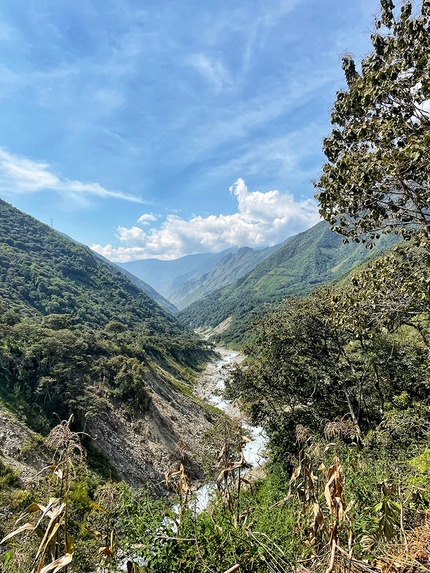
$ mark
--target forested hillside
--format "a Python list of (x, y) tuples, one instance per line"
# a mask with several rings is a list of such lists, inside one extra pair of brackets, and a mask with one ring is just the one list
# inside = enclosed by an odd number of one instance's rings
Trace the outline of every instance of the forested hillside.
[[(86, 249), (56, 236), (55, 232), (3, 203), (1, 254), (0, 371), (0, 443), (9, 447), (0, 460), (0, 563), (5, 573), (87, 573), (125, 570), (130, 573), (428, 573), (430, 569), (430, 193), (428, 170), (430, 162), (430, 0), (414, 3), (382, 0), (371, 38), (373, 49), (358, 67), (350, 54), (342, 56), (347, 86), (337, 92), (331, 119), (334, 128), (323, 144), (326, 161), (316, 185), (324, 222), (292, 239), (248, 275), (181, 313), (194, 326), (214, 326), (230, 321), (225, 340), (242, 342), (249, 322), (258, 317), (243, 350), (246, 358), (229, 373), (223, 397), (247, 414), (247, 423), (217, 415), (212, 407), (203, 408), (192, 396), (190, 381), (211, 350), (112, 268), (95, 259)], [(258, 471), (249, 471), (244, 452), (251, 423), (267, 431), (268, 444)], [(10, 464), (35, 452), (52, 460), (26, 485)], [(204, 490), (207, 506), (199, 509), (191, 484), (206, 476), (213, 487)], [(54, 425), (46, 440), (21, 427), (16, 418), (46, 432)], [(54, 408), (62, 417), (74, 413), (76, 417), (52, 423)], [(28, 436), (28, 442), (16, 448), (16, 435)], [(87, 468), (83, 443), (88, 446), (92, 467)], [(161, 480), (172, 493), (171, 499), (161, 494)], [(153, 488), (139, 488), (146, 480)]]
[(147, 283), (119, 265), (112, 263), (107, 259), (101, 255), (92, 251), (95, 255), (95, 256), (109, 265), (113, 266), (119, 270), (122, 274), (128, 278), (130, 282), (131, 282), (156, 302), (165, 310), (171, 314), (177, 313), (177, 308), (170, 302), (161, 295), (152, 287)]
[(148, 328), (160, 332), (179, 334), (184, 331), (178, 322), (161, 309), (158, 305), (112, 266), (103, 262), (87, 248), (74, 242), (2, 201), (0, 205), (0, 242), (1, 298), (8, 308), (27, 316), (45, 315), (54, 313), (71, 314), (77, 322), (96, 327), (102, 327), (112, 320), (118, 320), (130, 327), (146, 321)]
[[(11, 409), (25, 415), (29, 426), (45, 434), (57, 421), (57, 416), (65, 419), (74, 414), (76, 427), (97, 427), (108, 414), (113, 421), (124, 408), (149, 421), (161, 406), (161, 414), (181, 418), (176, 410), (163, 405), (163, 400), (177, 401), (176, 409), (184, 408), (182, 393), (189, 393), (188, 385), (198, 369), (212, 354), (208, 346), (157, 304), (110, 264), (104, 262), (85, 247), (76, 243), (1, 201), (0, 206), (0, 396)], [(176, 446), (174, 424), (166, 418), (166, 432), (171, 450)], [(106, 441), (98, 440), (95, 446), (113, 459), (120, 451), (110, 451)], [(145, 481), (143, 468), (131, 481)], [(121, 462), (119, 457), (113, 461), (118, 467)], [(126, 437), (122, 449), (127, 450)], [(196, 412), (197, 418), (204, 414)]]
[(393, 244), (397, 240), (392, 236), (384, 235), (375, 245), (372, 250), (367, 249), (363, 243), (344, 243), (342, 237), (332, 231), (326, 222), (321, 222), (310, 229), (290, 239), (278, 250), (241, 279), (223, 288), (192, 304), (180, 313), (179, 318), (194, 328), (213, 328), (228, 320), (227, 326), (213, 339), (236, 344), (243, 342), (250, 324), (281, 304), (285, 297), (291, 295), (306, 295), (317, 286), (332, 282), (342, 276), (355, 266), (372, 257), (385, 248)]

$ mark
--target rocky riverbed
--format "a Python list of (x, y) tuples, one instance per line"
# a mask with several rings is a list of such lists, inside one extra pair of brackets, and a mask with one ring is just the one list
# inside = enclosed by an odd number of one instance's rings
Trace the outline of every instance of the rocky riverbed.
[[(237, 406), (224, 399), (223, 394), (226, 379), (231, 369), (242, 362), (245, 356), (239, 352), (220, 347), (216, 349), (220, 356), (218, 360), (210, 362), (193, 390), (197, 396), (220, 409), (232, 418), (239, 419), (243, 427), (249, 435), (251, 441), (246, 444), (243, 449), (246, 460), (251, 467), (249, 478), (259, 478), (264, 476), (265, 452), (267, 441), (267, 436), (261, 427), (252, 426), (246, 416)], [(198, 502), (197, 500), (198, 509), (202, 511), (208, 502), (211, 486), (207, 485), (197, 491)]]
[(245, 421), (245, 415), (235, 406), (229, 402), (223, 399), (222, 394), (224, 387), (224, 381), (227, 377), (229, 373), (236, 365), (241, 363), (245, 357), (241, 352), (230, 350), (219, 346), (216, 350), (221, 358), (209, 363), (193, 389), (193, 391), (198, 397), (222, 410), (228, 415), (233, 418), (239, 418)]

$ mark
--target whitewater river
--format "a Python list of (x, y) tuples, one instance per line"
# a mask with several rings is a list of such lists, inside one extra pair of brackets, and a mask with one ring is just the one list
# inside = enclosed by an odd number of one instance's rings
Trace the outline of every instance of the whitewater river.
[[(231, 368), (242, 361), (244, 357), (241, 353), (222, 348), (216, 348), (221, 357), (207, 366), (199, 381), (194, 389), (195, 394), (209, 403), (223, 411), (229, 416), (240, 420), (250, 437), (251, 441), (246, 443), (243, 448), (246, 461), (251, 467), (248, 471), (263, 465), (265, 461), (264, 452), (267, 442), (267, 436), (262, 428), (250, 425), (243, 414), (239, 409), (223, 398), (222, 393), (225, 387), (225, 381)], [(216, 488), (215, 483), (208, 483), (199, 488), (195, 494), (195, 510), (198, 514), (207, 507)], [(141, 566), (146, 564), (145, 560), (138, 556), (133, 556), (135, 563)], [(126, 571), (128, 558), (124, 558), (118, 573)]]
[[(230, 416), (240, 420), (244, 429), (248, 431), (251, 441), (246, 443), (243, 448), (246, 462), (254, 469), (262, 465), (265, 461), (264, 452), (267, 442), (267, 436), (262, 428), (250, 425), (240, 410), (224, 398), (222, 394), (225, 388), (225, 381), (231, 368), (240, 363), (244, 357), (241, 353), (229, 350), (221, 347), (216, 349), (220, 355), (220, 359), (208, 365), (195, 389), (195, 393), (204, 400), (220, 409)], [(207, 484), (196, 491), (196, 511), (199, 512), (207, 507), (210, 497), (215, 488), (214, 484)]]

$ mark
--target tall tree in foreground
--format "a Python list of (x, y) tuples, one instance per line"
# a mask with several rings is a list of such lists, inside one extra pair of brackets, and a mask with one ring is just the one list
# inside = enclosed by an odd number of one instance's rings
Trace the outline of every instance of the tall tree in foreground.
[(361, 63), (361, 74), (356, 69), (355, 62), (349, 54), (342, 58), (348, 88), (344, 91), (338, 91), (331, 115), (333, 131), (324, 141), (323, 149), (327, 159), (321, 177), (315, 184), (322, 217), (329, 222), (334, 230), (354, 240), (372, 241), (379, 232), (395, 232), (404, 236), (410, 236), (419, 233), (428, 238), (430, 234), (430, 181), (428, 168), (430, 161), (430, 0), (422, 0), (419, 7), (406, 0), (400, 10), (396, 8), (392, 0), (380, 0), (381, 16), (375, 21), (376, 31), (370, 36), (374, 50)]

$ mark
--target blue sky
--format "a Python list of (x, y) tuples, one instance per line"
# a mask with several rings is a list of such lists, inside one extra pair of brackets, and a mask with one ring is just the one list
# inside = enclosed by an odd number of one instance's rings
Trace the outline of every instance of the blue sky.
[(369, 36), (378, 0), (253, 0), (204, 2), (195, 0), (102, 0), (26, 0), (2, 0), (0, 14), (0, 196), (17, 207), (60, 230), (114, 260), (142, 258), (173, 258), (197, 252), (218, 251), (234, 245), (260, 246), (278, 243), (318, 221), (311, 180), (317, 177), (322, 163), (321, 140), (329, 131), (329, 112), (336, 90), (345, 86), (338, 56), (347, 50), (361, 58), (370, 50)]

